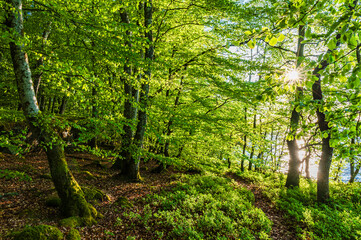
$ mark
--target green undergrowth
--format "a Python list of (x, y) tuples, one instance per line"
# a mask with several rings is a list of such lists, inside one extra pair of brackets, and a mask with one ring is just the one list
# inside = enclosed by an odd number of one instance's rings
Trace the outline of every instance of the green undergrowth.
[(20, 181), (32, 181), (32, 178), (24, 172), (15, 171), (6, 169), (0, 169), (0, 178), (5, 178), (7, 180), (12, 179), (16, 179)]
[[(150, 224), (155, 225), (156, 229), (163, 229), (167, 234), (167, 239), (253, 239), (257, 238), (262, 239), (269, 239), (269, 235), (272, 223), (261, 210), (253, 206), (254, 199), (254, 195), (246, 189), (239, 186), (235, 181), (214, 175), (209, 175), (189, 175), (182, 178), (176, 187), (168, 191), (164, 191), (159, 194), (150, 195), (145, 199), (146, 203), (142, 216), (139, 216), (146, 228), (151, 232), (154, 227), (150, 228)], [(163, 236), (163, 231), (156, 231), (158, 237)]]
[(317, 187), (316, 182), (302, 178), (300, 182), (300, 188), (288, 189), (284, 187), (286, 179), (286, 175), (274, 173), (241, 172), (239, 171), (235, 173), (245, 180), (249, 181), (261, 186), (264, 194), (272, 201), (277, 204), (278, 208), (284, 211), (285, 215), (294, 225), (300, 239), (315, 239), (319, 240), (328, 239), (361, 239), (361, 183), (350, 184), (336, 183), (331, 183), (330, 188), (331, 200), (326, 204), (317, 203), (316, 198)]

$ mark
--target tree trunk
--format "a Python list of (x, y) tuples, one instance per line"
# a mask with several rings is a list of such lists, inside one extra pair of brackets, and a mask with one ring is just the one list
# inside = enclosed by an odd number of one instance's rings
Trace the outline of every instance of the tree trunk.
[[(169, 154), (170, 136), (172, 133), (171, 126), (172, 128), (175, 113), (173, 113), (168, 122), (167, 127), (166, 133), (167, 137), (164, 148), (164, 152), (163, 152), (165, 157), (169, 157), (170, 156)], [(173, 111), (175, 112), (179, 104), (179, 101), (181, 93), (181, 88), (183, 84), (183, 81), (184, 77), (182, 77), (180, 83), (180, 87), (178, 90), (178, 91), (174, 104)]]
[[(38, 96), (41, 80), (41, 79), (43, 72), (42, 70), (36, 73), (35, 73), (33, 78), (34, 80), (34, 87), (35, 95)], [(42, 35), (43, 39), (42, 38), (43, 44), (42, 42), (43, 47), (43, 49), (51, 31), (51, 23), (52, 25), (51, 21), (48, 26), (48, 29), (44, 31)], [(41, 56), (37, 61), (35, 68), (32, 70), (37, 70), (38, 68), (44, 64), (44, 56)]]
[[(241, 171), (244, 172), (244, 166), (245, 156), (247, 144), (247, 136), (245, 133), (244, 137), (243, 141), (244, 139), (244, 141), (242, 153), (241, 166)], [(245, 107), (244, 117), (245, 123), (246, 127), (247, 125), (247, 107)]]
[[(254, 139), (252, 142), (251, 154), (250, 152), (249, 163), (248, 170), (252, 170), (252, 161), (254, 153), (255, 148)], [(255, 117), (257, 116), (255, 113), (254, 118), (253, 127), (253, 131), (255, 131), (256, 127), (256, 122), (257, 118)]]
[[(31, 130), (35, 134), (41, 133), (41, 141), (47, 146), (45, 149), (48, 159), (53, 182), (61, 200), (61, 209), (63, 214), (68, 217), (73, 216), (79, 216), (83, 218), (84, 223), (91, 224), (95, 222), (95, 218), (97, 214), (96, 210), (89, 204), (85, 200), (83, 192), (69, 170), (65, 159), (64, 150), (60, 142), (59, 136), (51, 129), (47, 126), (41, 126), (38, 120), (39, 116), (39, 109), (35, 95), (27, 54), (23, 50), (23, 46), (11, 41), (10, 48), (19, 96), (22, 103), (23, 111)], [(15, 39), (23, 38), (23, 25), (22, 4), (22, 0), (7, 0), (8, 5), (4, 8), (7, 13), (6, 25), (8, 26), (10, 34), (16, 33)], [(15, 7), (15, 11), (11, 10), (10, 6)]]
[(61, 100), (61, 104), (59, 110), (59, 114), (62, 115), (65, 113), (66, 106), (67, 102), (67, 96), (63, 96), (63, 98)]
[(306, 155), (304, 160), (305, 164), (305, 169), (306, 177), (307, 179), (311, 179), (309, 167), (310, 163), (311, 152), (310, 148), (308, 148), (307, 153), (307, 155)]
[(144, 3), (144, 12), (146, 33), (145, 36), (147, 38), (149, 45), (145, 51), (145, 60), (147, 65), (145, 72), (145, 83), (142, 84), (139, 102), (140, 109), (138, 111), (138, 122), (132, 145), (135, 148), (133, 152), (129, 153), (131, 158), (129, 162), (127, 160), (126, 166), (122, 167), (122, 171), (121, 174), (127, 178), (132, 181), (141, 181), (141, 177), (139, 172), (140, 154), (141, 150), (143, 146), (144, 138), (147, 122), (147, 112), (148, 104), (149, 84), (151, 77), (151, 67), (154, 56), (153, 37), (150, 27), (152, 23), (152, 13), (153, 9), (152, 4), (152, 0), (150, 0)]
[[(126, 98), (124, 105), (124, 110), (123, 114), (128, 123), (123, 125), (123, 130), (124, 132), (121, 137), (121, 150), (120, 154), (121, 158), (117, 158), (113, 166), (114, 169), (118, 169), (124, 172), (128, 170), (125, 169), (129, 169), (132, 161), (132, 152), (136, 150), (132, 148), (133, 137), (134, 133), (131, 126), (135, 123), (137, 112), (137, 108), (133, 105), (139, 101), (139, 91), (133, 88), (131, 84), (128, 79), (122, 79), (123, 83), (124, 91)], [(124, 66), (124, 71), (129, 78), (132, 76), (133, 72), (131, 64), (127, 58), (127, 62)], [(120, 13), (122, 23), (131, 24), (127, 13), (123, 9)], [(126, 43), (130, 50), (132, 48), (132, 44), (128, 40)], [(131, 32), (127, 30), (126, 34), (130, 37), (131, 36)]]
[[(289, 166), (286, 183), (285, 187), (294, 187), (299, 186), (299, 173), (300, 175), (299, 169), (301, 162), (299, 156), (299, 150), (296, 138), (299, 123), (300, 113), (296, 109), (296, 107), (293, 108), (291, 119), (290, 135), (292, 136), (292, 140), (287, 140), (287, 144), (289, 151), (290, 160), (289, 161)], [(305, 34), (305, 29), (303, 25), (300, 25), (298, 31), (299, 39), (298, 37), (297, 61), (296, 68), (301, 64), (301, 58), (304, 54), (304, 44), (302, 44)], [(296, 97), (295, 102), (299, 101), (302, 97), (303, 91), (303, 87), (297, 87), (296, 92)]]
[[(330, 145), (331, 134), (330, 129), (326, 120), (325, 113), (321, 112), (319, 107), (316, 112), (317, 115), (319, 128), (320, 128), (322, 139), (322, 151), (321, 158), (319, 164), (317, 176), (317, 202), (327, 202), (330, 196), (329, 193), (329, 173), (332, 161), (333, 149)], [(319, 79), (312, 85), (313, 96), (313, 100), (317, 103), (323, 105), (323, 95), (321, 87), (321, 76), (319, 72), (324, 69), (330, 64), (327, 60), (323, 60), (313, 71), (312, 75)], [(339, 47), (340, 43), (341, 34), (338, 33), (336, 36), (336, 47)], [(357, 4), (357, 0), (354, 1), (354, 6), (349, 5), (348, 7), (350, 11), (354, 10)], [(328, 49), (326, 56), (329, 54), (332, 54), (332, 50)], [(324, 58), (327, 59), (327, 57)]]
[[(331, 165), (333, 153), (333, 149), (330, 145), (331, 133), (329, 132), (330, 128), (328, 125), (328, 121), (326, 121), (326, 117), (324, 113), (320, 111), (320, 108), (317, 108), (316, 112), (318, 120), (318, 124), (321, 131), (322, 141), (322, 151), (321, 158), (319, 164), (317, 176), (317, 202), (326, 202), (329, 198), (329, 173)], [(313, 99), (317, 104), (322, 104), (323, 100), (323, 96), (321, 86), (321, 76), (318, 72), (325, 68), (330, 64), (325, 60), (321, 62), (320, 66), (316, 67), (313, 72), (313, 75), (319, 79), (312, 85), (313, 95)]]
[[(98, 116), (98, 111), (96, 97), (97, 97), (97, 93), (96, 84), (95, 85), (92, 89), (92, 112), (91, 114), (92, 118), (97, 118)], [(95, 125), (93, 126), (92, 126), (94, 133), (94, 137), (90, 140), (89, 145), (91, 147), (95, 149), (97, 148), (97, 126)]]

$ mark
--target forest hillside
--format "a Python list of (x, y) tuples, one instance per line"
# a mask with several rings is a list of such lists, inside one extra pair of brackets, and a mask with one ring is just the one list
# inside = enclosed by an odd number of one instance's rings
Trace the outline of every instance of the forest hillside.
[(361, 77), (361, 3), (357, 0), (181, 0), (108, 1), (94, 0), (0, 0), (0, 239), (293, 239), (361, 239), (361, 187), (360, 183), (361, 155), (360, 143)]

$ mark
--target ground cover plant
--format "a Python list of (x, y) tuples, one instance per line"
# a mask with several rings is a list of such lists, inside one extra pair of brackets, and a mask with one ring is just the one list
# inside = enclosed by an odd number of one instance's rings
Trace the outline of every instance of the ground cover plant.
[(268, 197), (271, 201), (275, 203), (278, 208), (283, 211), (285, 215), (294, 225), (300, 239), (361, 239), (360, 199), (359, 197), (361, 189), (360, 183), (356, 183), (349, 185), (342, 183), (334, 183), (330, 186), (330, 190), (333, 194), (333, 198), (326, 204), (316, 202), (316, 184), (314, 180), (301, 179), (300, 187), (289, 189), (285, 187), (285, 177), (283, 174), (271, 173), (244, 173), (238, 172), (238, 176), (245, 180), (261, 186), (264, 195)]
[(173, 188), (169, 191), (165, 191), (158, 194), (152, 195), (147, 197), (145, 208), (156, 209), (152, 214), (151, 221), (158, 225), (168, 228), (168, 238), (174, 238), (201, 239), (254, 239), (254, 237), (261, 239), (268, 239), (272, 224), (265, 214), (260, 209), (253, 207), (254, 198), (253, 194), (248, 190), (239, 186), (230, 180), (220, 176), (205, 174), (207, 175), (191, 175), (186, 177)]

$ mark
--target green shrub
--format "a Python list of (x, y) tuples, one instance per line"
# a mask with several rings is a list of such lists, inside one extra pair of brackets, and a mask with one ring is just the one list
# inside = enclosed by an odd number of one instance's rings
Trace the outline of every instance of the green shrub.
[[(261, 210), (253, 207), (254, 197), (250, 191), (238, 186), (235, 182), (225, 178), (212, 175), (194, 175), (187, 178), (185, 182), (179, 183), (172, 191), (148, 196), (148, 218), (156, 224), (171, 229), (169, 236), (171, 238), (196, 239), (228, 239), (232, 238), (247, 239), (253, 239), (257, 237), (261, 239), (268, 239), (268, 235), (271, 230), (271, 222)], [(149, 209), (158, 209), (150, 214)], [(141, 218), (145, 217), (144, 213)]]

